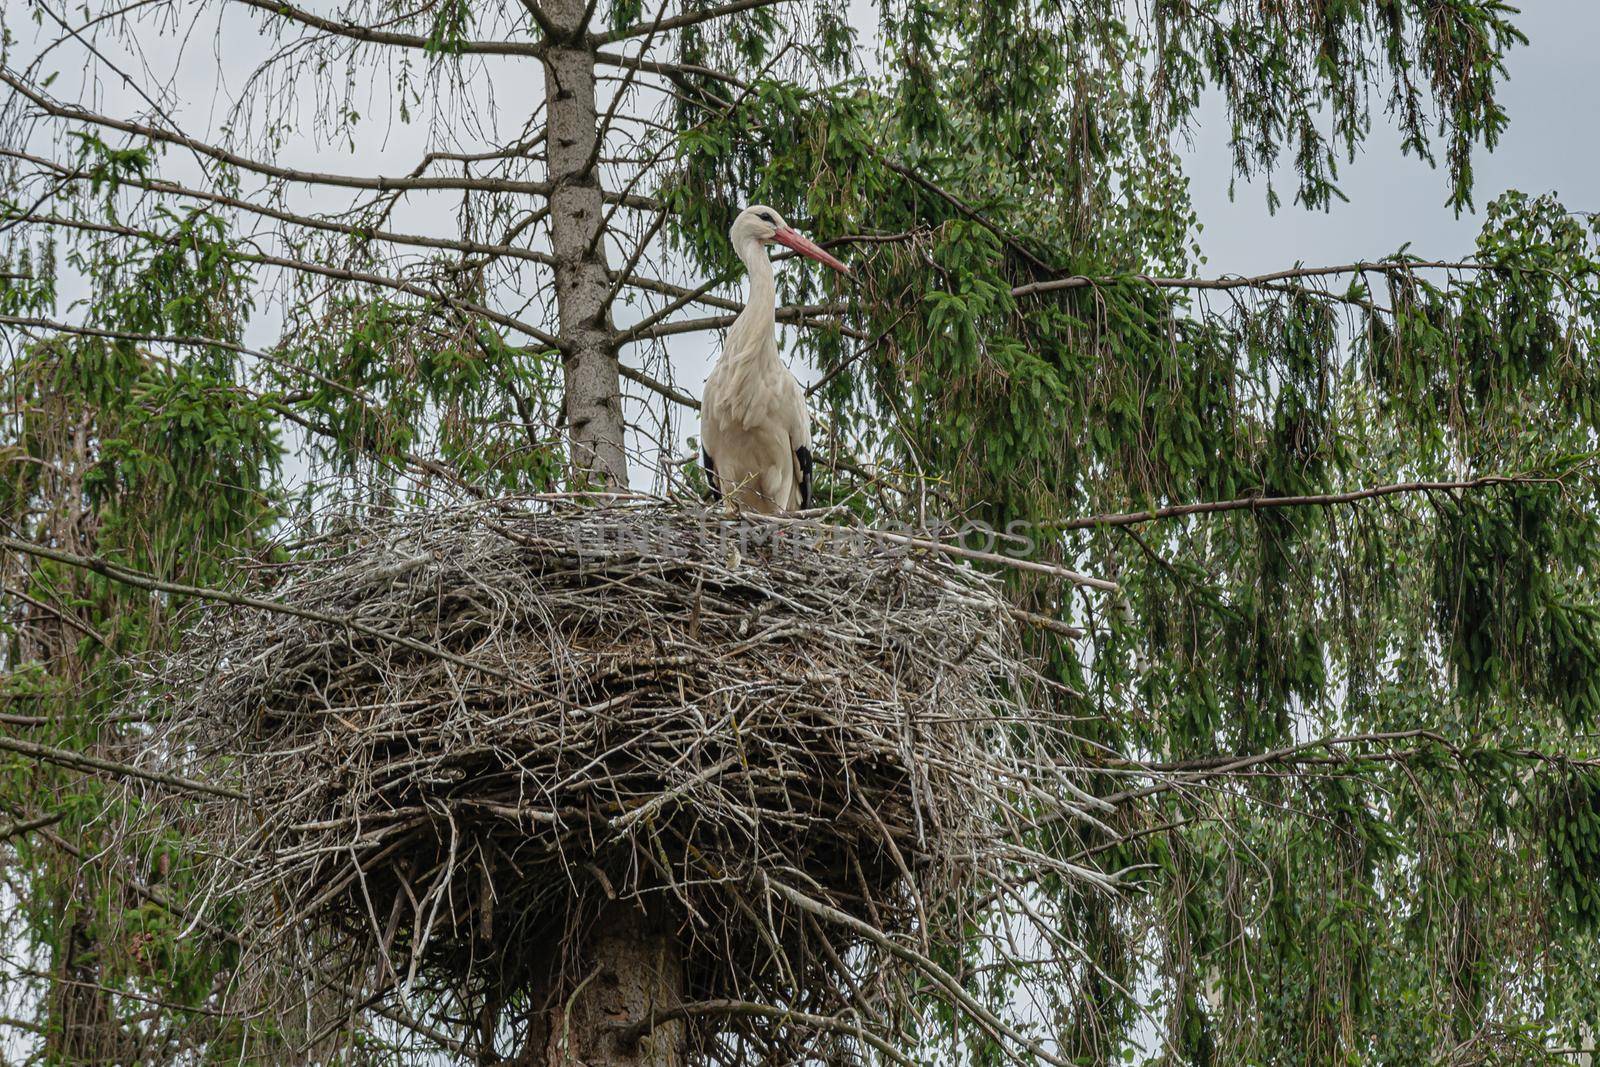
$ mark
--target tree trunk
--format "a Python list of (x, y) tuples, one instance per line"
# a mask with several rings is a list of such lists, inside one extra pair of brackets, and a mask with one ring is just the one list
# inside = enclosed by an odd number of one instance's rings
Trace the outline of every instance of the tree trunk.
[(547, 1045), (545, 1067), (683, 1067), (685, 1060), (684, 1024), (676, 1021), (650, 1026), (652, 1018), (680, 1004), (683, 996), (683, 961), (677, 937), (655, 909), (645, 909), (637, 902), (619, 901), (609, 906), (597, 921), (586, 955), (582, 983), (564, 1000), (551, 1004), (543, 1031)]
[(598, 239), (605, 211), (597, 171), (599, 131), (595, 100), (595, 57), (587, 26), (587, 0), (541, 0), (539, 12), (548, 24), (549, 46), (543, 58), (547, 107), (546, 147), (551, 188), (549, 203), (559, 335), (564, 344), (564, 409), (575, 476), (608, 486), (626, 487), (627, 471), (617, 354), (607, 298), (610, 287), (604, 242)]
[[(52, 1062), (67, 1064), (106, 1064), (125, 1062), (123, 1042), (109, 994), (101, 985), (99, 945), (86, 920), (76, 909), (77, 905), (67, 904), (73, 913), (55, 953), (55, 981), (48, 1002), (46, 1054)], [(76, 891), (81, 894), (88, 890), (81, 878)]]
[[(564, 346), (564, 409), (574, 475), (602, 485), (625, 488), (628, 480), (617, 351), (607, 300), (610, 287), (606, 250), (600, 235), (605, 209), (597, 173), (599, 122), (595, 101), (595, 54), (588, 37), (589, 0), (541, 0), (535, 15), (545, 26), (548, 44), (544, 56), (550, 220), (559, 334)], [(685, 1053), (682, 1022), (647, 1026), (652, 1017), (681, 1003), (683, 984), (682, 950), (668, 924), (636, 902), (617, 901), (600, 916), (584, 954), (584, 977), (571, 993), (554, 999), (530, 1039), (531, 1062), (549, 1067), (684, 1067)]]

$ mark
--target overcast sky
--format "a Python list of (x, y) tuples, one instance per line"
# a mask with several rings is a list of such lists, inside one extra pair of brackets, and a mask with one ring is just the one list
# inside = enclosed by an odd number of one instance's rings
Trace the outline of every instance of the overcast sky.
[[(1384, 123), (1352, 165), (1342, 166), (1340, 186), (1349, 199), (1327, 212), (1308, 212), (1287, 204), (1274, 217), (1266, 209), (1266, 185), (1240, 182), (1234, 201), (1227, 196), (1231, 161), (1225, 117), (1213, 99), (1186, 155), (1197, 213), (1205, 227), (1200, 244), (1209, 258), (1207, 273), (1259, 273), (1295, 264), (1324, 265), (1380, 256), (1412, 241), (1415, 252), (1429, 258), (1453, 258), (1470, 251), (1482, 218), (1464, 214), (1459, 220), (1448, 206), (1448, 174), (1401, 155), (1399, 137)], [(1595, 84), (1596, 47), (1600, 42), (1600, 3), (1595, 0), (1527, 0), (1517, 21), (1530, 43), (1512, 53), (1507, 65), (1510, 77), (1500, 96), (1510, 118), (1510, 127), (1494, 154), (1477, 153), (1474, 201), (1479, 212), (1508, 187), (1532, 194), (1556, 191), (1570, 210), (1600, 211), (1600, 93)], [(1287, 201), (1295, 188), (1291, 177), (1280, 175), (1278, 191)]]

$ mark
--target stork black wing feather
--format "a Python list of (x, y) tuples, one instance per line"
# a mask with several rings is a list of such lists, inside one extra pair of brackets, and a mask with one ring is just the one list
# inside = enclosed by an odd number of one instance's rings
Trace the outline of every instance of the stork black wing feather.
[(813, 460), (809, 447), (801, 446), (794, 450), (800, 472), (801, 509), (805, 510), (811, 506), (813, 487)]
[(722, 498), (714, 463), (708, 451), (702, 450), (702, 463), (706, 476), (710, 497), (714, 501), (718, 501)]

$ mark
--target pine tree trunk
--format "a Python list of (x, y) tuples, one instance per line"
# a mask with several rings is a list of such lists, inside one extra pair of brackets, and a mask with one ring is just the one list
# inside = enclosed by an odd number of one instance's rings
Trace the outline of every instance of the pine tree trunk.
[(564, 408), (575, 476), (608, 486), (626, 487), (627, 471), (617, 355), (607, 299), (609, 284), (604, 242), (598, 238), (605, 213), (597, 171), (599, 130), (595, 99), (595, 53), (588, 36), (586, 0), (541, 0), (540, 13), (550, 25), (550, 45), (543, 58), (547, 107), (546, 149), (551, 187), (549, 203), (559, 335), (564, 344)]
[(633, 902), (617, 901), (599, 917), (584, 963), (585, 976), (572, 995), (551, 1005), (542, 1032), (547, 1047), (542, 1067), (684, 1067), (685, 1057), (683, 1024), (675, 1021), (650, 1026), (651, 1019), (683, 1002), (683, 958), (676, 937), (659, 916)]
[[(543, 58), (547, 107), (546, 149), (552, 190), (549, 200), (559, 334), (564, 344), (564, 408), (575, 475), (605, 485), (624, 488), (628, 481), (617, 352), (606, 298), (610, 287), (605, 247), (600, 235), (605, 209), (597, 173), (599, 122), (595, 101), (595, 57), (587, 26), (588, 0), (541, 0), (538, 13), (547, 24), (549, 46)], [(661, 1025), (636, 1041), (637, 1025), (682, 1002), (683, 967), (680, 947), (664, 923), (632, 902), (618, 902), (601, 915), (587, 949), (583, 985), (551, 1005), (541, 1033), (547, 1067), (682, 1067), (684, 1060), (683, 1026), (677, 1022)]]

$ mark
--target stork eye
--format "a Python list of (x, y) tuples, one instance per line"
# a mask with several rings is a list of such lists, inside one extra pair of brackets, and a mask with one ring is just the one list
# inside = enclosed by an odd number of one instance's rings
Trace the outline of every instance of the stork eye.
[(768, 212), (762, 212), (759, 217), (768, 223), (775, 226), (778, 223), (772, 213)]

